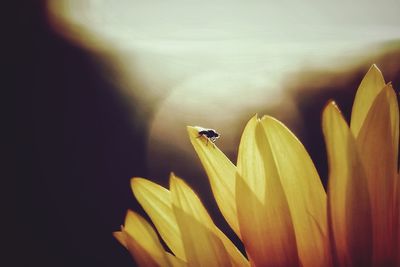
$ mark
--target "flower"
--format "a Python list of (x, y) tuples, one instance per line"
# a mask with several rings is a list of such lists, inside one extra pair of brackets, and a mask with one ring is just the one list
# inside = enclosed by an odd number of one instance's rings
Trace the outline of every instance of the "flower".
[(169, 190), (144, 178), (133, 178), (131, 182), (133, 193), (152, 221), (159, 234), (172, 253), (167, 252), (161, 244), (154, 229), (144, 218), (132, 211), (128, 211), (124, 227), (113, 234), (131, 253), (140, 266), (302, 266), (307, 267), (322, 266), (400, 266), (400, 186), (398, 169), (399, 113), (396, 95), (390, 83), (386, 84), (379, 69), (373, 65), (360, 84), (353, 107), (350, 126), (346, 122), (335, 103), (331, 100), (323, 111), (322, 126), (326, 144), (330, 171), (327, 194), (324, 189), (313, 163), (304, 147), (291, 131), (273, 117), (265, 116), (260, 119), (255, 116), (247, 123), (240, 142), (237, 164), (233, 164), (216, 146), (207, 145), (207, 138), (199, 138), (196, 128), (188, 127), (189, 137), (207, 173), (217, 205), (230, 226), (244, 244), (246, 256), (241, 253), (213, 222), (196, 193), (181, 179), (171, 173)]
[(400, 240), (399, 229), (400, 187), (398, 171), (399, 119), (399, 109), (396, 95), (390, 83), (386, 85), (381, 73), (377, 67), (373, 65), (362, 81), (356, 95), (352, 110), (350, 128), (346, 123), (335, 104), (330, 101), (323, 113), (323, 129), (327, 147), (330, 172), (328, 191), (328, 223), (330, 231), (330, 241), (333, 253), (333, 262), (340, 266), (400, 266)]

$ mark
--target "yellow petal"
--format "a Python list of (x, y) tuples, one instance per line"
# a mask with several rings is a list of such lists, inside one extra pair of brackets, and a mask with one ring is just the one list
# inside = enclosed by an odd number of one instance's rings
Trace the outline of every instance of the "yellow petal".
[(305, 148), (292, 132), (281, 123), (273, 118), (265, 116), (261, 121), (265, 134), (270, 145), (273, 158), (269, 161), (267, 166), (275, 164), (281, 183), (287, 199), (294, 227), (299, 256), (303, 266), (329, 266), (329, 256), (326, 239), (327, 232), (326, 209), (326, 194), (317, 172), (313, 163)]
[[(139, 246), (135, 240), (131, 237), (122, 229), (121, 231), (117, 231), (113, 233), (114, 237), (127, 249), (134, 247), (138, 247)], [(146, 251), (142, 251), (141, 255), (139, 258), (135, 259), (137, 261), (140, 266), (159, 266)], [(169, 263), (169, 266), (174, 267), (186, 267), (187, 263), (184, 261), (178, 258), (172, 254), (165, 251), (167, 259)], [(132, 256), (135, 257), (135, 256), (132, 252)], [(128, 246), (129, 243), (129, 247)]]
[(239, 224), (243, 242), (245, 246), (253, 266), (299, 266), (295, 236), (288, 205), (279, 177), (278, 171), (273, 163), (273, 156), (270, 145), (265, 135), (262, 125), (255, 116), (248, 123), (243, 133), (239, 149), (238, 160), (238, 172), (236, 190)]
[(125, 239), (125, 235), (123, 231), (121, 230), (122, 231), (117, 231), (113, 232), (113, 236), (127, 249), (128, 249), (126, 240)]
[(388, 84), (384, 90), (386, 90), (386, 96), (389, 104), (390, 120), (391, 127), (392, 141), (393, 142), (392, 147), (394, 151), (394, 162), (398, 162), (398, 158), (399, 136), (399, 109), (397, 97), (395, 92), (391, 84)]
[(396, 230), (397, 236), (396, 252), (397, 258), (397, 265), (395, 266), (400, 266), (400, 174), (399, 172), (397, 179), (397, 194), (396, 192), (397, 199), (395, 205), (395, 213), (394, 211), (395, 216), (395, 220), (397, 220), (397, 223), (395, 223), (395, 227), (397, 226)]
[[(138, 265), (139, 266), (161, 267), (160, 266), (155, 260), (149, 252), (144, 249), (143, 248), (137, 241), (130, 236), (122, 229), (122, 231), (118, 232), (114, 232), (114, 236), (121, 242), (130, 253), (133, 258)], [(123, 240), (122, 242), (120, 241)]]
[(184, 181), (171, 174), (170, 181), (170, 188), (172, 199), (172, 205), (178, 225), (182, 234), (182, 238), (185, 250), (186, 257), (191, 266), (231, 266), (229, 255), (220, 239), (214, 234), (215, 226), (201, 202), (197, 196)]
[(240, 235), (237, 218), (236, 203), (235, 198), (236, 168), (234, 164), (221, 152), (217, 146), (209, 144), (204, 138), (199, 138), (198, 130), (194, 127), (188, 127), (187, 128), (191, 142), (204, 167), (209, 178), (214, 197), (221, 212), (234, 232), (240, 237)]
[[(183, 260), (186, 260), (186, 258), (183, 246), (181, 233), (172, 208), (170, 191), (148, 180), (141, 178), (134, 178), (132, 181), (132, 186), (135, 196), (155, 225), (160, 234), (173, 253)], [(214, 227), (216, 236), (220, 238), (226, 249), (235, 267), (236, 266), (245, 266), (249, 264), (241, 253), (223, 233), (215, 226)]]
[(172, 267), (185, 267), (189, 265), (184, 261), (173, 255), (169, 253), (166, 253), (167, 257), (169, 262)]
[(352, 110), (351, 119), (351, 129), (355, 137), (357, 137), (364, 121), (373, 102), (376, 97), (381, 90), (385, 86), (385, 82), (381, 72), (374, 63), (370, 68), (366, 75), (364, 77), (357, 91), (354, 102)]
[(332, 251), (334, 251), (335, 265), (344, 266), (370, 266), (372, 251), (372, 221), (370, 209), (370, 204), (367, 180), (358, 153), (355, 139), (348, 126), (334, 102), (328, 104), (323, 113), (323, 131), (327, 149), (329, 165), (328, 206), (328, 215), (330, 226)]
[(165, 188), (150, 181), (142, 178), (133, 178), (131, 181), (131, 186), (135, 196), (138, 201), (149, 216), (154, 224), (160, 235), (171, 250), (176, 256), (183, 260), (186, 260), (185, 252), (184, 250), (180, 231), (175, 218), (175, 215), (172, 209), (171, 198), (170, 192)]
[(128, 211), (125, 221), (125, 225), (122, 231), (126, 234), (125, 241), (128, 249), (133, 256), (136, 262), (141, 266), (171, 266), (168, 260), (165, 252), (155, 232), (151, 226), (140, 216), (134, 212)]
[(221, 230), (216, 227), (215, 233), (219, 238), (222, 242), (227, 252), (230, 256), (231, 263), (233, 267), (250, 266), (250, 264), (246, 258), (243, 255), (231, 241)]
[(394, 95), (391, 86), (386, 86), (378, 95), (375, 99), (364, 122), (357, 138), (357, 143), (364, 168), (366, 172), (370, 194), (373, 222), (374, 254), (374, 263), (378, 266), (387, 264), (393, 260), (395, 237), (393, 233), (394, 228), (393, 221), (394, 188), (396, 183), (395, 181), (397, 173), (397, 155), (393, 154), (398, 150), (394, 146), (392, 125), (393, 121), (392, 116), (392, 106)]

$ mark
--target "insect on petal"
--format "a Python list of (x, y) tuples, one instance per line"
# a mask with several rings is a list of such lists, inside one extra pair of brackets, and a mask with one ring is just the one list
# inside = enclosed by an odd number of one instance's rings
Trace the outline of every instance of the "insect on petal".
[(236, 234), (240, 237), (237, 215), (235, 195), (236, 173), (236, 166), (221, 152), (217, 146), (215, 146), (211, 149), (206, 145), (204, 141), (199, 138), (198, 129), (195, 127), (188, 126), (187, 128), (190, 140), (208, 176), (214, 197), (222, 214)]

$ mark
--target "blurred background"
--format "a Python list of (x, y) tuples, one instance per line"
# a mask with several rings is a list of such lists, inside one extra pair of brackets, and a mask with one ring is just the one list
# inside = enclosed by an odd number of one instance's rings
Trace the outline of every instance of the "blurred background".
[(397, 0), (371, 1), (279, 1), (253, 1), (249, 3), (234, 1), (187, 2), (78, 0), (42, 1), (19, 1), (9, 12), (5, 62), (11, 73), (5, 77), (7, 88), (17, 96), (15, 120), (17, 145), (12, 154), (17, 160), (15, 175), (10, 177), (12, 188), (6, 195), (8, 210), (14, 219), (7, 231), (10, 238), (9, 266), (135, 266), (134, 261), (111, 235), (122, 225), (127, 208), (144, 213), (132, 195), (129, 181), (132, 176), (146, 177), (167, 187), (169, 173), (173, 171), (187, 181), (200, 196), (216, 223), (233, 239), (237, 240), (221, 216), (213, 200), (206, 176), (187, 137), (185, 125), (197, 125), (218, 130), (222, 136), (216, 143), (235, 163), (241, 133), (248, 119), (256, 113), (272, 115), (285, 123), (302, 141), (315, 163), (324, 184), (328, 173), (320, 122), (321, 111), (329, 99), (334, 98), (348, 119), (352, 102), (359, 83), (371, 64), (376, 64), (396, 89), (400, 88), (400, 5)]

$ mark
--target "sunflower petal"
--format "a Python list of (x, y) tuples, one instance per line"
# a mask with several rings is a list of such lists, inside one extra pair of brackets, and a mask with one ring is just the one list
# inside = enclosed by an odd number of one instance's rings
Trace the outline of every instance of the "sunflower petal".
[(139, 215), (132, 211), (128, 211), (125, 221), (125, 225), (122, 232), (126, 235), (124, 239), (128, 249), (133, 256), (136, 262), (141, 266), (171, 266), (167, 258), (166, 253), (163, 248), (155, 232), (151, 226)]
[(170, 253), (167, 252), (166, 254), (169, 262), (172, 267), (185, 267), (189, 265), (186, 262), (179, 258), (175, 256)]
[(171, 250), (176, 256), (183, 260), (186, 260), (185, 252), (183, 246), (181, 233), (175, 219), (175, 215), (172, 209), (171, 198), (169, 190), (148, 180), (141, 178), (133, 178), (131, 181), (131, 187), (136, 198), (153, 222), (160, 235)]
[[(395, 229), (394, 233), (396, 237), (395, 251), (400, 251), (400, 173), (398, 173), (397, 176), (396, 183), (396, 187), (394, 211), (393, 213), (394, 215), (394, 225)], [(398, 253), (394, 256), (396, 256), (396, 265), (394, 266), (400, 266), (400, 253)]]
[(331, 235), (331, 244), (335, 253), (334, 257), (339, 266), (370, 266), (372, 250), (372, 222), (368, 187), (364, 171), (358, 153), (355, 139), (339, 110), (334, 102), (330, 102), (325, 109), (323, 113), (323, 131), (327, 148), (328, 158), (330, 171), (329, 175), (328, 198), (329, 219)]
[(273, 162), (273, 155), (271, 149), (260, 121), (255, 116), (248, 123), (243, 133), (239, 149), (238, 162), (238, 172), (236, 190), (239, 225), (243, 241), (252, 263), (255, 266), (299, 266), (295, 236), (288, 205), (281, 183), (279, 179), (279, 174)]
[(397, 256), (397, 265), (395, 266), (400, 266), (400, 174), (399, 172), (397, 179), (397, 190), (396, 195), (397, 197), (395, 205), (395, 213), (394, 211), (395, 216), (395, 220), (397, 220), (397, 223), (395, 224), (395, 228), (397, 226), (396, 230), (397, 234), (397, 241), (396, 248), (395, 252)]
[(188, 262), (193, 266), (229, 266), (231, 265), (229, 256), (222, 242), (215, 234), (215, 226), (212, 221), (206, 210), (197, 196), (184, 181), (171, 174), (170, 181), (170, 188), (172, 199), (172, 205), (177, 221), (177, 222), (182, 234), (182, 238), (185, 250), (185, 254)]
[[(186, 260), (185, 252), (183, 246), (181, 233), (177, 223), (171, 202), (171, 194), (169, 190), (148, 180), (141, 178), (132, 178), (132, 186), (135, 196), (155, 225), (161, 236), (174, 254), (178, 256), (181, 260)], [(244, 256), (237, 249), (229, 239), (215, 226), (215, 233), (221, 240), (230, 256), (231, 260), (235, 266), (246, 266), (248, 263)]]
[(366, 74), (360, 84), (356, 94), (352, 110), (351, 119), (351, 129), (355, 137), (357, 137), (362, 126), (367, 116), (369, 110), (374, 100), (381, 90), (385, 85), (385, 82), (381, 72), (374, 63)]
[(124, 233), (121, 229), (121, 231), (117, 231), (113, 232), (113, 235), (120, 243), (121, 244), (127, 249), (128, 249), (126, 240), (124, 239), (126, 238)]
[(136, 240), (135, 240), (130, 236), (122, 229), (121, 231), (115, 232), (114, 231), (114, 235), (120, 243), (124, 245), (125, 248), (129, 251), (131, 255), (139, 266), (161, 267), (160, 266), (147, 251), (140, 246)]
[(326, 219), (326, 194), (317, 172), (311, 159), (304, 147), (291, 131), (285, 127), (282, 123), (271, 117), (265, 116), (261, 121), (273, 157), (268, 161), (267, 166), (275, 165), (283, 189), (287, 199), (294, 227), (299, 256), (303, 266), (328, 266), (330, 261), (328, 251), (326, 239), (327, 234)]
[(236, 166), (214, 145), (208, 145), (204, 140), (204, 138), (199, 138), (198, 130), (194, 127), (187, 126), (187, 128), (190, 140), (209, 178), (214, 197), (221, 212), (234, 232), (240, 237), (240, 233), (237, 218), (236, 202), (235, 200)]
[(248, 261), (243, 255), (231, 241), (221, 230), (216, 227), (216, 229), (215, 233), (219, 238), (222, 242), (227, 252), (230, 256), (232, 266), (235, 267), (239, 267), (244, 266), (242, 267), (250, 266), (250, 264)]
[(394, 148), (393, 133), (392, 126), (393, 122), (392, 115), (392, 106), (394, 102), (395, 95), (390, 85), (387, 85), (379, 94), (375, 99), (364, 122), (357, 138), (357, 143), (360, 153), (363, 165), (366, 172), (370, 194), (372, 213), (374, 220), (373, 228), (374, 246), (374, 264), (379, 265), (389, 264), (393, 260), (394, 246), (396, 242), (396, 238), (393, 234), (393, 209), (396, 180), (397, 170), (397, 155), (394, 154), (397, 148)]
[(391, 127), (392, 141), (393, 142), (392, 147), (394, 151), (394, 159), (393, 159), (396, 164), (398, 161), (399, 136), (399, 107), (397, 97), (395, 92), (391, 84), (388, 84), (384, 90), (386, 90), (386, 96), (389, 104), (390, 120)]

